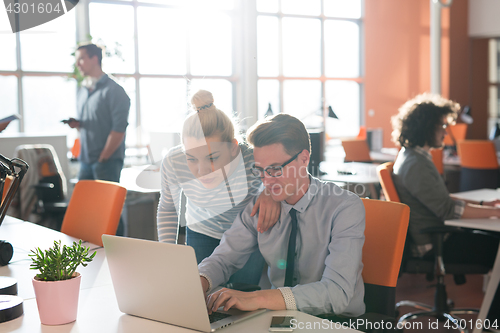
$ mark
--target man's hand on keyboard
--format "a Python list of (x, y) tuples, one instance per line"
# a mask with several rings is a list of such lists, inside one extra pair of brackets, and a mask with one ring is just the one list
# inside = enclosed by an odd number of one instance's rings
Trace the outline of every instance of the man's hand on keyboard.
[(207, 298), (207, 307), (209, 314), (216, 310), (223, 305), (224, 311), (228, 311), (231, 308), (235, 308), (244, 311), (251, 311), (264, 308), (272, 310), (284, 310), (286, 307), (284, 300), (280, 291), (276, 289), (270, 290), (262, 290), (250, 292), (245, 292), (224, 288), (223, 288), (211, 294)]

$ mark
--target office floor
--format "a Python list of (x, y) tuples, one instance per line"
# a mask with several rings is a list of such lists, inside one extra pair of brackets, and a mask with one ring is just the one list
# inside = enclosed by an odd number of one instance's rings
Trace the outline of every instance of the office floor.
[[(467, 281), (464, 285), (456, 285), (453, 280), (452, 276), (447, 275), (445, 278), (446, 287), (448, 298), (453, 300), (456, 308), (480, 308), (484, 294), (482, 290), (483, 286), (483, 275), (466, 275)], [(425, 279), (425, 275), (409, 274), (404, 274), (399, 278), (396, 290), (396, 301), (407, 300), (417, 301), (427, 304), (432, 305), (434, 300), (434, 287), (435, 281), (430, 282)], [(430, 323), (435, 324), (436, 319), (429, 317), (422, 317), (411, 322), (419, 322), (412, 324), (415, 329), (405, 329), (404, 333), (419, 332), (430, 332), (434, 333), (449, 332), (459, 332), (445, 327), (443, 322), (439, 322), (437, 330), (433, 326), (429, 327)], [(465, 319), (469, 322), (475, 323), (476, 315), (462, 315), (461, 318)], [(400, 315), (410, 312), (419, 311), (413, 308), (405, 307), (401, 307)], [(415, 325), (421, 325), (418, 330)]]

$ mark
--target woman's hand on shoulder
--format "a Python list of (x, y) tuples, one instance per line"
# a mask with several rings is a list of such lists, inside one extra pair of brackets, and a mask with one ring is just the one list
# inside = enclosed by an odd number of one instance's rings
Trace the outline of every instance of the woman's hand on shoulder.
[(279, 219), (281, 211), (281, 203), (273, 200), (270, 194), (267, 189), (264, 189), (258, 197), (254, 206), (251, 213), (251, 217), (258, 213), (258, 218), (257, 231), (262, 233), (265, 232), (275, 224)]

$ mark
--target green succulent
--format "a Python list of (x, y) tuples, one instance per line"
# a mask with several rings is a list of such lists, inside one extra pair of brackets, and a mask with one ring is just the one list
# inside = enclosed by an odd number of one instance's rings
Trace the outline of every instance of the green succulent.
[(82, 246), (82, 242), (80, 239), (79, 243), (73, 242), (72, 246), (61, 245), (61, 240), (57, 241), (54, 241), (54, 246), (46, 250), (42, 250), (38, 248), (31, 250), (29, 255), (33, 261), (29, 269), (36, 269), (41, 272), (35, 276), (40, 280), (45, 281), (55, 281), (66, 280), (72, 278), (78, 266), (82, 265), (84, 267), (88, 265), (88, 263), (92, 261), (96, 254), (96, 252), (89, 254), (90, 248)]

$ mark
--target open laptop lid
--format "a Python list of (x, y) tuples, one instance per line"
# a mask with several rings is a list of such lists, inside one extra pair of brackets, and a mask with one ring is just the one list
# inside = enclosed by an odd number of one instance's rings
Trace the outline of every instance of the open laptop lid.
[(176, 245), (144, 240), (106, 235), (102, 235), (102, 238), (116, 296), (120, 311), (129, 314), (201, 331), (208, 332), (212, 330), (209, 320), (193, 248), (188, 246)]

